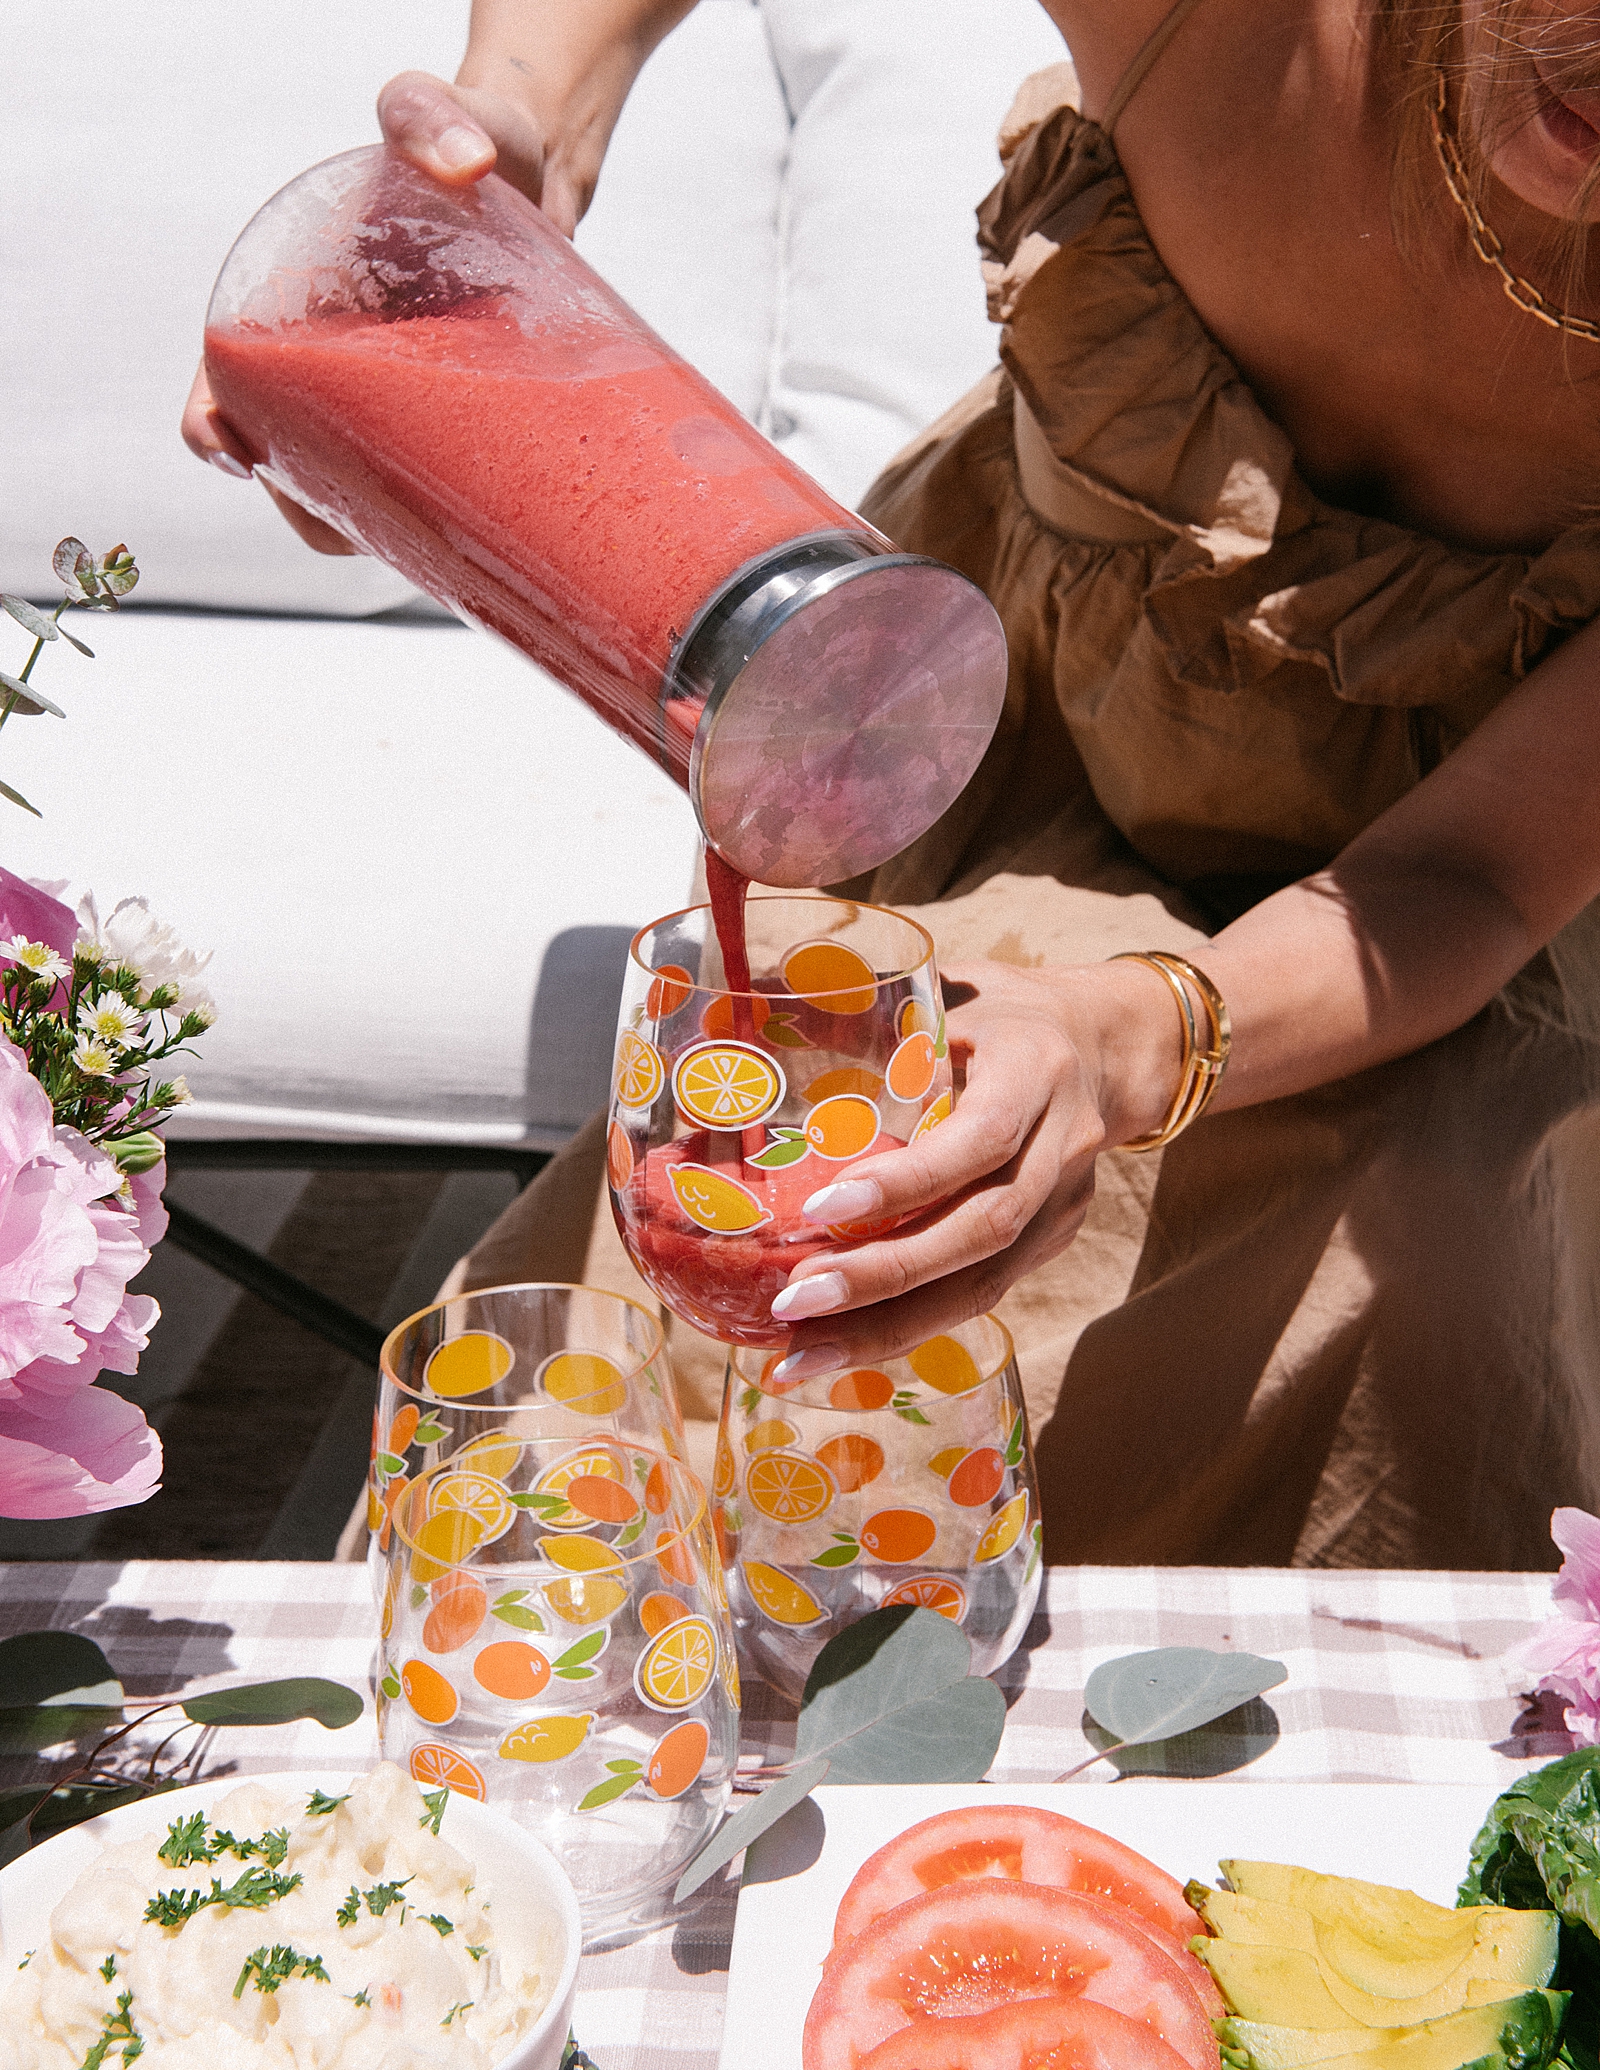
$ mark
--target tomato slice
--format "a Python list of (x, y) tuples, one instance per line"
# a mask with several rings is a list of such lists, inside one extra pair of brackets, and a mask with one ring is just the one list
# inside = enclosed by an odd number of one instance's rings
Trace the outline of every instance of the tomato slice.
[(1184, 2070), (1183, 2059), (1145, 2025), (1098, 2003), (1079, 1998), (1026, 2000), (976, 2016), (914, 2021), (861, 2059), (859, 2070)]
[(1226, 2008), (1209, 1971), (1188, 1952), (1188, 1940), (1208, 1930), (1189, 1905), (1178, 1882), (1134, 1850), (1096, 1830), (1049, 1810), (1001, 1804), (962, 1808), (935, 1815), (909, 1828), (872, 1855), (857, 1873), (840, 1904), (835, 1925), (835, 1946), (859, 1933), (883, 1913), (921, 1893), (977, 1877), (1024, 1882), (1100, 1898), (1126, 1907), (1179, 1963), (1211, 2017), (1222, 2017)]
[(959, 1879), (886, 1911), (864, 1932), (833, 1947), (805, 2022), (803, 2070), (857, 2070), (862, 2058), (914, 2021), (968, 2018), (1025, 1999), (1084, 1997), (1142, 2024), (1180, 2056), (1189, 2070), (1217, 2070), (1220, 2054), (1208, 2020), (1180, 1965), (1120, 1907), (1089, 1897), (995, 1877)]

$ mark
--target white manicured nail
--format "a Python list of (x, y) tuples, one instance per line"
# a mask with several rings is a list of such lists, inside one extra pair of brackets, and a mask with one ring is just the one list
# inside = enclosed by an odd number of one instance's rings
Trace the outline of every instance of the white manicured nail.
[(489, 140), (483, 132), (463, 125), (452, 125), (439, 135), (434, 146), (436, 154), (444, 165), (453, 170), (459, 170), (476, 163), (488, 155)]
[(860, 1219), (880, 1211), (883, 1203), (881, 1187), (875, 1181), (843, 1180), (822, 1188), (804, 1201), (802, 1212), (807, 1219), (825, 1223)]
[(826, 1344), (791, 1353), (774, 1368), (767, 1384), (786, 1386), (841, 1370), (849, 1363), (843, 1346)]
[(776, 1318), (794, 1320), (830, 1312), (840, 1307), (846, 1299), (848, 1290), (843, 1275), (837, 1272), (827, 1272), (809, 1276), (786, 1287), (775, 1296), (771, 1304), (771, 1312)]
[(218, 449), (209, 455), (212, 464), (221, 471), (236, 479), (248, 480), (252, 478), (252, 469), (226, 450)]

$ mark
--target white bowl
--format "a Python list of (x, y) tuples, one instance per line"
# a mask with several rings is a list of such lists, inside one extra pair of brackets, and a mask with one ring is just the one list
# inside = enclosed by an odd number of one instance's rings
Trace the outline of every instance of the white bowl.
[[(245, 1782), (287, 1796), (308, 1796), (315, 1787), (335, 1795), (350, 1786), (351, 1771), (306, 1771), (235, 1775), (148, 1798), (101, 1815), (48, 1839), (0, 1871), (0, 1962), (7, 1972), (43, 1937), (50, 1912), (104, 1847), (166, 1830), (174, 1819), (214, 1805)], [(446, 1812), (447, 1840), (474, 1862), (481, 1886), (490, 1891), (515, 1891), (519, 1902), (540, 1905), (557, 1918), (562, 1949), (561, 1965), (552, 1996), (537, 2023), (497, 2064), (494, 2070), (558, 2070), (572, 2018), (582, 1934), (579, 1907), (570, 1881), (547, 1849), (506, 1817), (473, 1800), (452, 1792)]]

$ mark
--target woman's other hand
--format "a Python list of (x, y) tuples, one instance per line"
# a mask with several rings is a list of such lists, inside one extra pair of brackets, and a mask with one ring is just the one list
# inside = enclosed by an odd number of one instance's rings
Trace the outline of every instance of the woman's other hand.
[(952, 1059), (965, 1081), (952, 1117), (909, 1147), (861, 1162), (806, 1203), (807, 1218), (823, 1224), (898, 1216), (917, 1216), (909, 1232), (805, 1261), (772, 1304), (776, 1320), (797, 1324), (793, 1350), (805, 1358), (784, 1374), (794, 1379), (844, 1366), (876, 1364), (993, 1307), (1010, 1284), (1064, 1249), (1076, 1235), (1093, 1198), (1098, 1153), (1160, 1126), (1178, 1080), (1182, 1058), (1178, 1016), (1163, 980), (1144, 966), (1123, 962), (1072, 969), (1024, 970), (1001, 964), (960, 965), (946, 974), (949, 989), (964, 996), (946, 1015)]

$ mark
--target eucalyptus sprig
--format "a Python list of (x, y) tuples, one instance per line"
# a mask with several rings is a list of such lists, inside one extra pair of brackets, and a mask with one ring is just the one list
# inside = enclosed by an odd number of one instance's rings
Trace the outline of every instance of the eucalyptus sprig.
[[(47, 613), (21, 597), (0, 594), (0, 608), (33, 637), (33, 648), (16, 676), (0, 670), (0, 730), (12, 716), (66, 715), (30, 682), (33, 671), (46, 643), (64, 640), (86, 658), (94, 658), (92, 649), (59, 624), (67, 609), (114, 610), (139, 581), (139, 571), (125, 543), (96, 558), (80, 540), (70, 536), (57, 543), (52, 560), (53, 571), (66, 588), (60, 603)], [(39, 810), (10, 785), (0, 781), (0, 795), (38, 818)]]
[[(291, 1678), (130, 1705), (109, 1660), (93, 1642), (78, 1634), (44, 1630), (0, 1640), (0, 1755), (28, 1754), (72, 1740), (96, 1739), (92, 1749), (49, 1785), (0, 1794), (0, 1862), (57, 1831), (139, 1798), (181, 1787), (205, 1742), (204, 1731), (182, 1758), (162, 1766), (168, 1750), (189, 1726), (275, 1725), (313, 1718), (327, 1730), (340, 1730), (362, 1716), (363, 1699), (345, 1685), (316, 1677)], [(150, 1721), (175, 1710), (180, 1716), (149, 1757), (127, 1762), (129, 1736)], [(278, 1866), (269, 1857), (265, 1870), (249, 1872), (258, 1878)], [(273, 1852), (258, 1845), (251, 1852)]]

